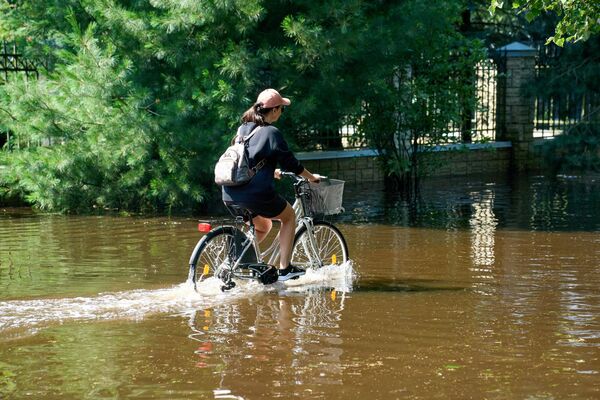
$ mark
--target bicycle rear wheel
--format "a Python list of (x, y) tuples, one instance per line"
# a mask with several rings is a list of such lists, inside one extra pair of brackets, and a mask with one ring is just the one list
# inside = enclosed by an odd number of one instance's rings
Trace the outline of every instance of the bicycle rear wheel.
[[(203, 237), (197, 244), (190, 258), (189, 264), (195, 266), (195, 271), (194, 282), (200, 282), (216, 274), (220, 279), (219, 272), (224, 266), (233, 264), (239, 258), (239, 254), (243, 249), (243, 243), (246, 238), (245, 234), (238, 229), (232, 226), (223, 226), (212, 230)], [(256, 262), (256, 252), (252, 243), (251, 246), (244, 255), (242, 262)]]
[(304, 269), (313, 268), (319, 268), (326, 265), (340, 265), (349, 260), (348, 248), (344, 237), (337, 227), (330, 223), (325, 221), (313, 221), (314, 235), (316, 250), (316, 254), (311, 250), (309, 234), (304, 225), (296, 234), (293, 248), (291, 262), (294, 265)]

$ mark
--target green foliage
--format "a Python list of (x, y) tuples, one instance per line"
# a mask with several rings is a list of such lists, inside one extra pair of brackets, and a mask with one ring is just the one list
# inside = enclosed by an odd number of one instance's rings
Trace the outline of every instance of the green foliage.
[[(0, 129), (11, 132), (11, 150), (2, 157), (8, 168), (0, 179), (1, 191), (21, 195), (37, 206), (48, 210), (87, 211), (96, 208), (119, 208), (133, 211), (196, 207), (213, 192), (212, 165), (231, 136), (242, 112), (250, 105), (259, 91), (268, 86), (277, 88), (293, 99), (293, 107), (278, 124), (296, 147), (342, 146), (336, 131), (344, 124), (354, 121), (370, 142), (391, 156), (386, 159), (387, 171), (397, 177), (416, 165), (407, 156), (426, 139), (431, 144), (442, 140), (444, 128), (468, 104), (473, 88), (456, 80), (481, 57), (477, 44), (466, 40), (457, 31), (457, 20), (463, 5), (461, 0), (445, 0), (431, 6), (422, 1), (388, 2), (329, 0), (324, 2), (263, 0), (194, 1), (158, 0), (90, 0), (14, 1), (0, 0), (0, 37), (16, 41), (32, 57), (42, 58), (48, 68), (37, 81), (12, 79), (0, 89)], [(332, 142), (322, 143), (306, 133), (333, 134)]]
[(600, 172), (600, 124), (592, 124), (582, 123), (573, 127), (566, 133), (555, 137), (553, 140), (545, 141), (542, 150), (545, 161), (555, 174), (562, 173)]
[[(570, 44), (560, 49), (553, 45), (548, 47), (550, 56), (542, 56), (540, 60), (548, 68), (539, 68), (536, 81), (528, 89), (530, 94), (536, 94), (544, 98), (559, 98), (563, 104), (567, 104), (572, 107), (581, 107), (581, 101), (567, 101), (566, 96), (579, 97), (587, 95), (596, 96), (600, 93), (600, 82), (597, 77), (600, 69), (600, 36), (585, 42)], [(567, 118), (567, 115), (561, 115), (560, 118)], [(564, 111), (570, 111), (565, 106)]]
[(211, 188), (211, 165), (218, 152), (229, 138), (241, 110), (249, 101), (234, 94), (248, 91), (253, 62), (246, 64), (238, 40), (246, 25), (256, 20), (259, 11), (245, 1), (241, 8), (230, 2), (203, 8), (202, 4), (181, 4), (167, 1), (137, 2), (57, 0), (43, 6), (34, 1), (19, 2), (19, 7), (3, 4), (10, 12), (0, 17), (3, 34), (10, 39), (29, 44), (28, 53), (47, 56), (49, 68), (38, 81), (12, 79), (0, 89), (0, 126), (13, 137), (11, 151), (3, 156), (7, 168), (0, 180), (5, 195), (18, 194), (42, 209), (65, 211), (89, 211), (95, 208), (126, 209), (136, 211), (169, 209), (195, 206), (205, 198)]
[[(384, 20), (396, 21), (401, 32), (389, 32), (390, 37), (382, 40), (386, 47), (382, 53), (388, 55), (366, 72), (371, 77), (369, 85), (365, 87), (362, 106), (367, 110), (357, 123), (370, 142), (383, 154), (385, 172), (398, 181), (415, 180), (426, 169), (419, 166), (419, 160), (425, 161), (430, 158), (418, 157), (419, 153), (435, 145), (452, 141), (448, 136), (448, 127), (451, 122), (459, 123), (466, 107), (475, 108), (474, 84), (470, 77), (475, 65), (483, 56), (479, 42), (466, 39), (456, 31), (457, 16), (461, 14), (459, 5), (453, 2), (438, 2), (434, 10), (422, 2), (414, 1), (390, 8), (380, 17)], [(393, 37), (403, 38), (394, 42)]]
[[(600, 5), (599, 1), (581, 0), (512, 0), (510, 6), (519, 12), (524, 14), (528, 21), (532, 21), (544, 13), (554, 13), (558, 15), (560, 19), (555, 28), (554, 36), (549, 37), (547, 43), (553, 42), (561, 47), (567, 42), (587, 41), (593, 35), (600, 33)], [(507, 2), (500, 0), (491, 0), (490, 10), (494, 12), (499, 8), (504, 7)]]
[[(600, 106), (597, 100), (600, 95), (600, 82), (597, 77), (600, 66), (600, 35), (587, 41), (565, 45), (563, 48), (547, 48), (554, 56), (540, 59), (547, 68), (539, 68), (537, 79), (527, 87), (526, 93), (537, 98), (540, 103), (546, 105), (544, 114), (537, 114), (538, 121), (549, 123), (558, 122), (567, 127), (565, 132), (544, 144), (544, 157), (551, 170), (556, 173), (598, 171), (600, 166)], [(581, 118), (577, 125), (571, 126), (573, 121)]]
[(111, 208), (144, 209), (181, 204), (183, 195), (200, 200), (200, 193), (193, 190), (183, 182), (167, 179), (172, 176), (164, 171), (186, 170), (186, 159), (179, 160), (170, 152), (160, 154), (164, 138), (160, 133), (161, 129), (145, 110), (151, 98), (140, 91), (135, 91), (130, 79), (131, 61), (116, 56), (112, 45), (101, 48), (95, 37), (95, 24), (90, 24), (84, 33), (75, 28), (66, 40), (74, 50), (61, 49), (60, 59), (64, 62), (46, 76), (34, 81), (19, 80), (5, 87), (0, 103), (8, 118), (2, 122), (5, 128), (11, 130), (21, 143), (44, 143), (52, 145), (32, 146), (16, 149), (5, 155), (9, 168), (3, 179), (5, 186), (20, 193), (30, 202), (43, 209), (66, 211), (81, 211), (93, 208)]

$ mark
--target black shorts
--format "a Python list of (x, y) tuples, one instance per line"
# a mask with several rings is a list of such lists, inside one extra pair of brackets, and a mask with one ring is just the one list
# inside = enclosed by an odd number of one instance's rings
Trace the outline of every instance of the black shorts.
[(252, 213), (252, 217), (259, 216), (269, 218), (273, 218), (281, 214), (285, 209), (288, 203), (284, 198), (277, 194), (273, 199), (267, 201), (253, 202), (242, 202), (224, 201), (226, 206), (233, 205), (247, 209)]

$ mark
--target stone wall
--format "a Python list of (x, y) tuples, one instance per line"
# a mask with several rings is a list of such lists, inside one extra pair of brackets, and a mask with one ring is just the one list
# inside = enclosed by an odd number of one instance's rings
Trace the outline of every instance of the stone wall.
[[(464, 176), (473, 174), (496, 173), (506, 173), (510, 167), (512, 150), (509, 142), (497, 142), (484, 145), (476, 144), (440, 147), (429, 153), (422, 155), (429, 160), (423, 160), (430, 168), (428, 176)], [(384, 178), (379, 159), (374, 150), (361, 150), (359, 151), (350, 151), (302, 153), (296, 154), (304, 166), (312, 172), (353, 183), (383, 182)]]
[(380, 182), (384, 180), (384, 176), (376, 152), (369, 150), (360, 150), (358, 151), (340, 151), (305, 153), (301, 153), (297, 154), (298, 158), (308, 170), (326, 176), (343, 180), (347, 182), (357, 183), (364, 182)]
[(427, 176), (435, 176), (439, 177), (448, 176), (462, 176), (478, 174), (505, 173), (509, 170), (511, 163), (512, 150), (509, 143), (508, 146), (471, 148), (467, 147), (463, 149), (430, 153), (426, 157), (433, 158), (429, 163), (432, 167)]

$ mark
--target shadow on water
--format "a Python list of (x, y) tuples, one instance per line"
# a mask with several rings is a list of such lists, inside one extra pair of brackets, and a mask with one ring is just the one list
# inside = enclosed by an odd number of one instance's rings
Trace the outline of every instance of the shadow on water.
[(466, 291), (471, 289), (469, 287), (449, 286), (447, 283), (436, 280), (400, 280), (402, 281), (394, 280), (375, 279), (377, 280), (367, 279), (369, 280), (360, 280), (356, 282), (352, 290), (355, 293), (367, 292), (386, 293), (432, 292), (439, 291)]

